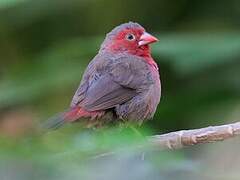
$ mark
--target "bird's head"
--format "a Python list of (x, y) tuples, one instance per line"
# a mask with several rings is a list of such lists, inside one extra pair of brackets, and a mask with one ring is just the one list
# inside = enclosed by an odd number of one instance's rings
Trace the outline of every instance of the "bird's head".
[(110, 33), (108, 33), (101, 47), (100, 51), (108, 51), (116, 53), (124, 53), (124, 52), (143, 57), (147, 57), (151, 56), (150, 53), (150, 49), (149, 44), (153, 43), (158, 41), (159, 40), (155, 37), (146, 32), (144, 28), (140, 25), (136, 23), (130, 22), (128, 23), (122, 24), (113, 29)]

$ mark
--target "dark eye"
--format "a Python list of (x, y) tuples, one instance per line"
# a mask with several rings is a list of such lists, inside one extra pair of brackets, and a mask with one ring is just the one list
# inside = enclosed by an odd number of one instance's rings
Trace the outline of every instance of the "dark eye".
[(135, 36), (132, 34), (127, 34), (126, 37), (127, 40), (131, 41), (135, 40)]

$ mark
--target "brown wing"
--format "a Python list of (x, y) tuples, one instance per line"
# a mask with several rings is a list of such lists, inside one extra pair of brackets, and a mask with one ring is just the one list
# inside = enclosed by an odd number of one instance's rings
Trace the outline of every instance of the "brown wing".
[[(87, 110), (90, 111), (103, 110), (111, 108), (128, 101), (129, 100), (136, 95), (136, 90), (133, 88), (125, 86), (117, 81), (116, 80), (115, 76), (122, 76), (121, 80), (122, 79), (126, 79), (131, 78), (130, 75), (129, 67), (126, 63), (124, 66), (119, 65), (119, 60), (115, 59), (111, 59), (112, 55), (103, 55), (99, 54), (91, 62), (85, 72), (81, 83), (73, 98), (71, 103), (71, 107), (78, 106), (83, 107)], [(114, 72), (117, 70), (119, 72)]]
[(103, 76), (97, 81), (90, 86), (87, 91), (84, 100), (78, 105), (82, 107), (83, 107), (87, 110), (91, 111), (102, 110), (108, 109), (120, 104), (126, 102), (136, 95), (136, 90), (129, 88), (124, 87), (113, 81), (111, 77), (108, 74)]
[[(139, 87), (145, 89), (148, 86), (149, 82), (152, 83), (148, 78), (148, 72), (146, 69), (146, 64), (141, 60), (134, 57), (129, 58), (125, 56), (120, 58), (108, 60), (102, 61), (103, 57), (90, 64), (90, 69), (89, 66), (85, 73), (83, 81), (80, 86), (74, 97), (72, 102), (72, 106), (76, 106), (84, 107), (87, 111), (105, 110), (116, 106), (124, 103), (128, 101), (138, 94)], [(142, 85), (147, 86), (144, 87)]]

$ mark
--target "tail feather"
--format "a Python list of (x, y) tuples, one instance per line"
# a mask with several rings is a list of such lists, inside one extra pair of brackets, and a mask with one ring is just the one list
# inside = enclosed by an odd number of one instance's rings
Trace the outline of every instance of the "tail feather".
[(41, 129), (46, 130), (54, 130), (59, 128), (65, 124), (66, 123), (73, 122), (81, 118), (86, 118), (97, 119), (101, 117), (105, 114), (105, 111), (93, 111), (91, 112), (87, 111), (80, 107), (74, 107), (76, 108), (72, 108), (62, 113), (60, 113), (49, 119), (45, 122), (42, 124)]
[(41, 128), (45, 130), (54, 130), (59, 128), (64, 125), (64, 124), (68, 122), (72, 122), (80, 118), (80, 117), (78, 114), (77, 116), (79, 109), (75, 108), (76, 109), (71, 109), (65, 112), (61, 113), (60, 113), (52, 117), (45, 122), (41, 125)]
[(54, 130), (55, 129), (61, 128), (60, 127), (65, 124), (65, 118), (64, 113), (61, 113), (56, 115), (53, 117), (52, 117), (42, 124), (42, 129), (46, 129), (46, 130), (50, 129)]

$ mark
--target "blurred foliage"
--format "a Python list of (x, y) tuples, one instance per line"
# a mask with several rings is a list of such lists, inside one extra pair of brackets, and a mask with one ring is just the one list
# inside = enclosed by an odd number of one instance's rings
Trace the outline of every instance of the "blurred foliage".
[[(151, 0), (147, 1), (131, 0), (114, 1), (110, 0), (43, 0), (39, 1), (31, 0), (0, 0), (0, 148), (0, 175), (4, 180), (25, 179), (148, 179), (220, 179), (239, 179), (239, 173), (233, 166), (239, 167), (237, 163), (237, 147), (233, 146), (238, 141), (231, 141), (225, 145), (211, 145), (191, 148), (182, 151), (168, 152), (160, 152), (146, 146), (145, 153), (145, 160), (142, 160), (142, 153), (138, 146), (145, 143), (143, 136), (182, 129), (195, 128), (239, 120), (240, 96), (240, 85), (239, 81), (240, 73), (240, 2), (236, 0), (223, 1), (191, 0)], [(96, 54), (105, 34), (117, 25), (131, 20), (138, 22), (144, 26), (147, 30), (159, 38), (160, 42), (153, 45), (152, 49), (154, 58), (159, 65), (162, 83), (162, 98), (154, 119), (138, 129), (144, 135), (140, 136), (130, 129), (118, 128), (98, 130), (99, 131), (84, 130), (76, 123), (54, 132), (42, 135), (36, 133), (35, 125), (58, 112), (64, 111), (68, 106), (75, 90), (78, 86), (82, 74), (88, 63)], [(227, 169), (228, 173), (219, 173)], [(219, 157), (227, 157), (227, 160)]]

